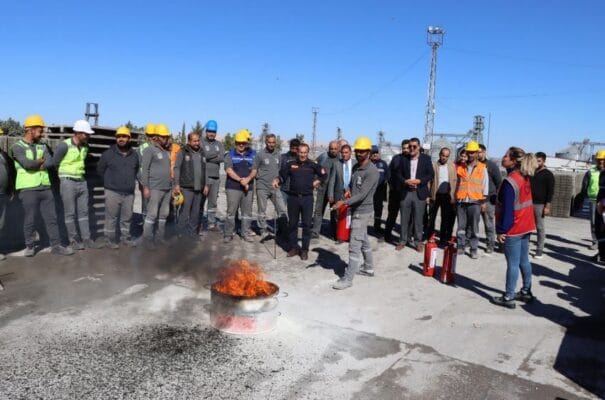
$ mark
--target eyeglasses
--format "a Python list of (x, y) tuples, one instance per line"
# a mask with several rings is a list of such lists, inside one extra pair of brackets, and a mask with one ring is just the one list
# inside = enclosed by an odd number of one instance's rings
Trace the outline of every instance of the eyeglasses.
[(420, 147), (416, 145), (409, 145), (409, 149), (416, 149)]
[(236, 142), (235, 145), (239, 146), (243, 146), (247, 145), (247, 142)]

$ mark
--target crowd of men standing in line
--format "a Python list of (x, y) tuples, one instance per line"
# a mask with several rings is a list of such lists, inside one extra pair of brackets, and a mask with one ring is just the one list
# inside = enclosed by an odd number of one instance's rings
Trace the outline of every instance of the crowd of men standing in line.
[[(263, 239), (274, 235), (288, 251), (288, 257), (298, 256), (306, 261), (311, 239), (319, 237), (326, 208), (330, 207), (330, 225), (327, 235), (336, 241), (336, 213), (344, 204), (352, 208), (350, 262), (357, 265), (350, 270), (370, 276), (374, 274), (367, 230), (373, 219), (373, 232), (380, 240), (394, 244), (396, 251), (402, 251), (408, 245), (419, 252), (423, 251), (425, 241), (436, 233), (435, 222), (440, 211), (439, 245), (444, 246), (452, 236), (456, 237), (459, 255), (469, 246), (469, 258), (478, 259), (480, 220), (484, 224), (486, 235), (485, 253), (492, 253), (496, 245), (496, 233), (506, 230), (496, 222), (495, 212), (502, 176), (499, 166), (487, 158), (485, 145), (470, 141), (455, 158), (450, 148), (441, 148), (436, 163), (424, 153), (418, 138), (402, 140), (400, 154), (395, 155), (389, 164), (382, 160), (378, 148), (366, 137), (359, 137), (352, 148), (346, 140), (330, 141), (328, 150), (315, 161), (309, 159), (309, 146), (295, 138), (289, 141), (289, 152), (280, 155), (274, 134), (265, 135), (265, 147), (257, 152), (250, 146), (252, 135), (245, 128), (235, 135), (235, 147), (226, 152), (222, 143), (216, 139), (218, 124), (212, 120), (205, 124), (203, 134), (191, 132), (184, 147), (172, 142), (170, 130), (163, 124), (148, 124), (145, 129), (148, 141), (134, 149), (128, 127), (120, 127), (116, 132), (116, 143), (103, 153), (97, 165), (105, 190), (105, 239), (102, 243), (91, 239), (88, 217), (88, 190), (86, 182), (85, 163), (88, 153), (88, 140), (94, 132), (86, 120), (75, 121), (73, 136), (61, 142), (53, 153), (41, 140), (46, 125), (40, 116), (33, 115), (26, 118), (24, 136), (12, 146), (10, 153), (16, 173), (15, 182), (9, 182), (8, 168), (0, 168), (1, 209), (0, 216), (3, 223), (7, 196), (15, 188), (24, 208), (25, 255), (33, 257), (37, 214), (41, 217), (50, 241), (52, 253), (66, 255), (88, 248), (131, 246), (142, 244), (152, 250), (166, 240), (165, 226), (172, 207), (176, 212), (177, 237), (193, 238), (206, 234), (202, 222), (203, 207), (207, 202), (208, 231), (218, 232), (217, 211), (221, 163), (226, 173), (225, 189), (227, 204), (223, 235), (224, 243), (231, 243), (238, 232), (236, 218), (240, 221), (239, 234), (244, 241), (252, 242), (257, 234)], [(536, 152), (537, 168), (531, 179), (532, 205), (538, 237), (534, 258), (542, 258), (545, 235), (543, 219), (549, 214), (554, 188), (554, 175), (545, 167), (546, 154)], [(49, 174), (52, 168), (58, 172), (68, 240), (66, 246), (60, 238)], [(137, 185), (142, 192), (143, 238), (132, 238), (130, 233), (135, 191)], [(598, 174), (590, 170), (585, 186), (597, 211)], [(267, 223), (267, 207), (271, 200), (277, 217), (272, 233)], [(252, 209), (254, 192), (258, 206), (256, 233), (252, 228)], [(398, 214), (401, 218), (399, 237), (395, 239), (393, 232)], [(349, 287), (353, 277), (349, 274), (337, 286)], [(384, 230), (382, 226), (383, 205), (387, 201), (387, 216)], [(0, 166), (9, 166), (12, 162), (3, 154)], [(302, 226), (302, 241), (299, 247), (298, 226)], [(603, 168), (598, 152), (598, 172)]]

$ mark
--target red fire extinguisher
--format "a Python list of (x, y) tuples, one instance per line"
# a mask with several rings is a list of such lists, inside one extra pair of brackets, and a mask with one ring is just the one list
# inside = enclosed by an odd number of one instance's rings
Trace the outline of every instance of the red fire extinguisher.
[[(336, 235), (336, 239), (340, 241), (348, 241), (350, 237), (351, 221), (351, 209), (346, 205), (342, 205), (337, 211), (337, 220)], [(350, 198), (350, 193), (346, 191), (345, 198), (346, 199)]]
[(457, 247), (456, 238), (457, 237), (453, 236), (448, 243), (447, 247), (445, 248), (442, 266), (440, 279), (442, 283), (454, 283), (456, 265), (457, 257)]
[(432, 234), (428, 240), (425, 248), (423, 270), (423, 275), (431, 278), (434, 274), (434, 270), (436, 263), (438, 248), (436, 241), (435, 234)]

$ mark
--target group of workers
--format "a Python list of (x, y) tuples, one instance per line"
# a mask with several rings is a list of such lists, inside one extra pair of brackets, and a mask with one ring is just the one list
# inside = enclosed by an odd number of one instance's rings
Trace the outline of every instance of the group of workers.
[[(221, 164), (226, 174), (225, 190), (227, 203), (223, 237), (225, 243), (231, 243), (238, 234), (246, 243), (273, 235), (287, 249), (287, 256), (307, 260), (311, 239), (319, 237), (326, 208), (331, 208), (328, 235), (337, 242), (336, 228), (338, 211), (345, 206), (350, 208), (349, 263), (345, 273), (333, 286), (336, 290), (350, 287), (356, 274), (374, 276), (374, 266), (367, 226), (382, 241), (393, 243), (398, 252), (409, 246), (422, 253), (426, 240), (435, 237), (437, 216), (440, 212), (439, 244), (444, 247), (453, 235), (455, 221), (458, 253), (463, 255), (468, 245), (470, 258), (478, 259), (479, 223), (483, 219), (486, 235), (485, 253), (490, 254), (500, 242), (507, 259), (511, 258), (524, 276), (523, 299), (531, 299), (531, 267), (523, 254), (529, 243), (529, 233), (537, 230), (538, 238), (534, 258), (542, 258), (544, 246), (544, 217), (549, 215), (554, 189), (554, 175), (545, 167), (545, 153), (527, 154), (519, 148), (510, 148), (501, 163), (510, 175), (503, 179), (499, 166), (487, 158), (485, 145), (470, 141), (455, 158), (450, 148), (441, 148), (436, 163), (424, 152), (419, 139), (413, 138), (401, 142), (401, 151), (387, 164), (367, 137), (359, 137), (352, 147), (346, 140), (330, 141), (328, 151), (314, 160), (309, 159), (309, 146), (297, 139), (290, 140), (288, 152), (280, 155), (275, 134), (265, 134), (265, 147), (258, 151), (251, 147), (252, 134), (245, 128), (235, 134), (235, 147), (227, 152), (216, 137), (218, 126), (215, 120), (206, 122), (202, 133), (190, 132), (183, 147), (173, 142), (169, 128), (163, 124), (148, 124), (145, 128), (146, 142), (135, 148), (128, 127), (117, 128), (114, 144), (101, 155), (97, 165), (105, 190), (105, 238), (103, 242), (92, 240), (88, 222), (89, 192), (86, 173), (89, 137), (95, 133), (87, 121), (79, 120), (74, 123), (72, 136), (59, 144), (53, 152), (42, 141), (45, 123), (39, 115), (26, 117), (24, 135), (10, 148), (10, 157), (0, 156), (0, 167), (13, 163), (16, 171), (15, 183), (4, 181), (0, 171), (0, 222), (4, 221), (7, 198), (13, 186), (24, 207), (25, 256), (33, 256), (37, 214), (41, 217), (50, 242), (52, 253), (66, 255), (88, 248), (131, 246), (143, 245), (152, 250), (166, 240), (166, 222), (173, 208), (178, 238), (192, 238), (221, 230), (217, 222), (217, 206)], [(597, 153), (598, 165), (586, 178), (585, 190), (594, 207), (594, 214), (601, 218), (603, 203), (605, 174), (599, 174), (605, 166), (605, 150)], [(64, 244), (60, 238), (49, 171), (57, 171), (68, 239)], [(143, 233), (141, 238), (131, 237), (131, 222), (136, 187), (142, 194)], [(517, 294), (513, 292), (517, 277), (512, 271), (505, 296), (494, 302), (510, 307)], [(595, 243), (599, 241), (601, 262), (605, 260), (602, 219), (594, 218)], [(271, 228), (266, 220), (269, 199), (274, 206), (276, 223)], [(257, 205), (256, 233), (252, 228), (252, 210), (254, 193)], [(396, 218), (401, 215), (398, 240), (393, 235)], [(207, 231), (202, 223), (202, 215), (207, 202)], [(382, 229), (383, 205), (387, 204), (386, 224)], [(301, 245), (298, 236), (299, 225), (302, 229)]]

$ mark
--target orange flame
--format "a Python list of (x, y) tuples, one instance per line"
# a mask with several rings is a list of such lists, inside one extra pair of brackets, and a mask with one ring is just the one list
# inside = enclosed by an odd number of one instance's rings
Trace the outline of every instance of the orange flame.
[(264, 274), (260, 265), (242, 259), (230, 262), (226, 268), (219, 273), (219, 281), (214, 284), (213, 288), (217, 291), (224, 294), (235, 296), (250, 297), (265, 296), (273, 294), (276, 290), (275, 286), (264, 280)]

